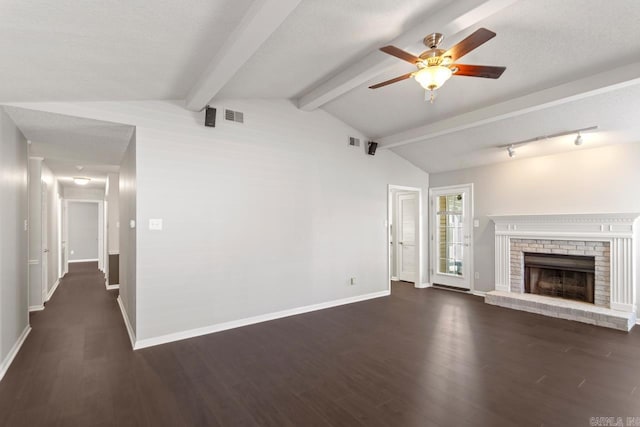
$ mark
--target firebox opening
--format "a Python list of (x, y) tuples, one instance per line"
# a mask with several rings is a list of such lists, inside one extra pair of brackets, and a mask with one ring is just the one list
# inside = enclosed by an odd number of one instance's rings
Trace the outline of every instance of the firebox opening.
[(526, 293), (565, 298), (594, 304), (595, 257), (556, 254), (530, 253), (524, 252), (524, 285)]

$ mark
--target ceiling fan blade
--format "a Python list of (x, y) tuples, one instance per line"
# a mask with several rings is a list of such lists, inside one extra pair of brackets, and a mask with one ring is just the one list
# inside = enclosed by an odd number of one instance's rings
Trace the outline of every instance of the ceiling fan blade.
[(475, 49), (489, 40), (496, 36), (496, 33), (484, 28), (481, 28), (476, 31), (444, 53), (443, 56), (447, 56), (451, 57), (451, 61), (455, 61)]
[(411, 63), (414, 64), (422, 60), (416, 56), (394, 46), (389, 45), (384, 47), (380, 48), (381, 51), (393, 56)]
[(391, 84), (410, 78), (412, 76), (413, 72), (412, 73), (408, 73), (404, 75), (373, 85), (368, 88), (372, 89), (375, 89)]
[(481, 77), (486, 78), (495, 79), (499, 78), (506, 69), (506, 67), (496, 66), (468, 65), (464, 64), (455, 64), (450, 67), (458, 70), (452, 75), (458, 76), (462, 76)]

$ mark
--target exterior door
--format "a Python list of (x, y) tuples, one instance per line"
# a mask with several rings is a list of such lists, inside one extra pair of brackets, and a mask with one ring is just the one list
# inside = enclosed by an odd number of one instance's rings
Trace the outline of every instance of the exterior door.
[(431, 232), (432, 273), (432, 283), (437, 284), (456, 287), (467, 290), (471, 289), (472, 237), (472, 217), (473, 213), (472, 184), (454, 187), (438, 188), (432, 188), (430, 204), (432, 213)]
[(418, 197), (416, 193), (398, 194), (397, 211), (397, 233), (398, 247), (397, 245), (398, 278), (401, 280), (415, 283), (417, 271), (416, 258), (417, 245), (416, 238), (416, 229)]

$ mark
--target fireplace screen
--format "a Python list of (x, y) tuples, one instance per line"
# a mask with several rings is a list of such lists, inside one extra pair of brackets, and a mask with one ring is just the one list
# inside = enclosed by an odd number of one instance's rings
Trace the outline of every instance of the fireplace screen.
[(558, 297), (593, 303), (594, 297), (595, 261), (594, 257), (533, 253), (524, 253), (524, 264), (525, 268), (524, 277), (525, 292), (535, 294)]

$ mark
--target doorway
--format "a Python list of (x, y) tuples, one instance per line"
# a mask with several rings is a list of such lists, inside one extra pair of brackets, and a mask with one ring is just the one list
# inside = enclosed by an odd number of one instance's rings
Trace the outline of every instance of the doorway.
[(455, 186), (434, 188), (430, 189), (430, 217), (431, 221), (430, 240), (431, 266), (431, 280), (434, 285), (441, 285), (469, 291), (473, 289), (472, 273), (473, 269), (473, 249), (472, 232), (473, 210), (473, 183)]
[(99, 270), (104, 270), (105, 261), (104, 256), (104, 228), (104, 200), (83, 200), (69, 199), (64, 201), (63, 216), (63, 243), (61, 249), (64, 253), (65, 264), (63, 269), (68, 272), (68, 263), (97, 262)]
[(422, 220), (422, 196), (420, 188), (393, 185), (389, 185), (388, 194), (388, 225), (389, 273), (389, 280), (413, 283), (415, 287), (421, 287), (422, 269), (421, 261), (422, 247)]

